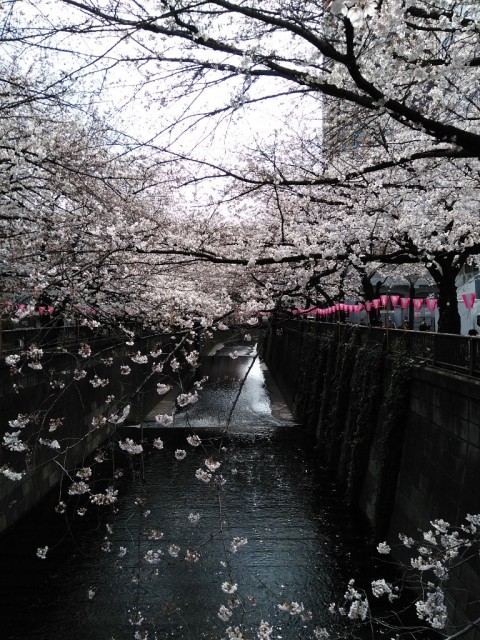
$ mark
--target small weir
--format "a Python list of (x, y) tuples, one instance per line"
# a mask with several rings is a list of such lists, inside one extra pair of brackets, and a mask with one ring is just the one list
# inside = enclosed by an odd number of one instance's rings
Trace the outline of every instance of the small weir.
[[(111, 449), (104, 464), (107, 478), (115, 462), (119, 498), (114, 511), (109, 507), (90, 510), (82, 517), (70, 504), (65, 514), (55, 513), (58, 493), (2, 538), (1, 550), (2, 572), (0, 602), (3, 640), (121, 640), (140, 639), (217, 640), (228, 637), (226, 627), (240, 627), (246, 639), (255, 639), (262, 620), (273, 628), (271, 638), (293, 640), (314, 638), (314, 627), (329, 627), (328, 604), (343, 593), (346, 581), (359, 572), (352, 568), (362, 539), (354, 522), (348, 516), (327, 475), (318, 468), (311, 441), (294, 422), (253, 347), (230, 344), (203, 359), (201, 375), (209, 376), (198, 402), (177, 413), (173, 426), (163, 428), (148, 419), (141, 428), (127, 428), (122, 437), (143, 438), (144, 454), (118, 458)], [(297, 603), (304, 612), (292, 615), (278, 607), (284, 603)], [(49, 547), (45, 561), (36, 557), (37, 547)], [(164, 412), (167, 400), (160, 400), (155, 412)], [(202, 441), (195, 447), (186, 439), (194, 435)]]

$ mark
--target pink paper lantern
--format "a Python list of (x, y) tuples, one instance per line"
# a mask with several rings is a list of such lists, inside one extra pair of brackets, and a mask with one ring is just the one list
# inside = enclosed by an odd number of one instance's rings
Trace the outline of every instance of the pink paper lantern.
[(373, 304), (372, 306), (372, 302), (368, 301), (366, 301), (365, 304), (366, 311), (369, 312), (371, 311)]
[(415, 311), (420, 311), (424, 301), (423, 299), (413, 299), (413, 304)]
[(410, 298), (400, 298), (400, 302), (402, 310), (403, 309), (407, 309), (409, 305), (410, 301)]
[(468, 310), (472, 309), (476, 298), (476, 294), (475, 293), (471, 293), (469, 294), (462, 294), (462, 298), (465, 305)]
[(388, 303), (389, 297), (389, 295), (386, 295), (384, 294), (380, 296), (380, 300), (381, 304), (382, 307), (386, 307)]
[(339, 308), (341, 311), (345, 311), (345, 306), (347, 306), (343, 303), (341, 303), (339, 304)]
[(340, 303), (335, 303), (335, 307), (336, 311), (339, 311), (341, 307)]
[(394, 307), (398, 304), (400, 297), (399, 295), (391, 295), (390, 297), (390, 301), (392, 305), (392, 307)]
[(433, 313), (434, 312), (437, 305), (437, 299), (432, 299), (430, 298), (425, 300), (429, 312)]
[(378, 310), (380, 306), (381, 302), (380, 299), (374, 299), (372, 303), (375, 309)]
[(361, 303), (360, 303), (356, 306), (358, 306), (358, 311), (360, 312), (364, 309), (364, 305)]

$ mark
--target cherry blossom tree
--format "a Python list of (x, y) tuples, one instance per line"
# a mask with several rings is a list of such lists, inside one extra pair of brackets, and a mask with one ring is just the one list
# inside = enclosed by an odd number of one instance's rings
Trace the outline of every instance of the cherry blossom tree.
[[(441, 637), (450, 639), (464, 637), (474, 634), (480, 621), (476, 616), (466, 620), (460, 617), (454, 622), (452, 615), (452, 596), (455, 590), (461, 568), (473, 563), (478, 553), (479, 516), (468, 514), (462, 524), (456, 527), (441, 519), (431, 521), (429, 528), (416, 537), (407, 536), (400, 531), (398, 540), (388, 544), (382, 541), (377, 547), (378, 553), (388, 561), (394, 545), (398, 548), (396, 553), (405, 559), (400, 563), (394, 563), (396, 567), (390, 578), (376, 577), (367, 588), (361, 587), (352, 580), (348, 585), (341, 602), (330, 605), (330, 612), (337, 616), (337, 620), (348, 620), (351, 626), (342, 629), (338, 634), (330, 634), (331, 630), (323, 629), (324, 637), (344, 637), (350, 633), (355, 637), (363, 637), (364, 632), (376, 638), (376, 634), (393, 633), (399, 638), (428, 636), (433, 630)], [(386, 604), (379, 607), (378, 603), (382, 601)]]
[[(163, 107), (160, 129), (171, 136), (158, 145), (197, 170), (189, 183), (221, 178), (240, 183), (236, 198), (263, 192), (255, 206), (265, 206), (265, 198), (276, 204), (281, 223), (275, 240), (281, 260), (301, 264), (307, 259), (368, 261), (404, 264), (418, 262), (430, 270), (440, 288), (441, 330), (458, 332), (458, 318), (449, 315), (456, 306), (448, 304), (455, 296), (455, 276), (464, 263), (478, 255), (478, 241), (472, 234), (476, 213), (475, 167), (478, 161), (478, 106), (474, 80), (478, 63), (476, 43), (478, 9), (474, 3), (442, 1), (434, 9), (424, 0), (368, 2), (350, 0), (318, 3), (263, 3), (211, 2), (200, 5), (187, 2), (161, 3), (153, 10), (125, 1), (112, 10), (107, 3), (60, 0), (42, 4), (42, 14), (56, 17), (46, 23), (31, 6), (18, 20), (14, 9), (6, 40), (9, 45), (45, 52), (45, 41), (73, 78), (90, 78), (98, 74), (116, 96), (121, 90), (128, 105), (134, 92), (119, 79), (128, 72), (138, 105)], [(215, 137), (228, 118), (237, 123), (260, 103), (285, 104), (287, 100), (293, 105), (288, 114), (314, 112), (323, 123), (312, 132), (305, 126), (293, 148), (278, 147), (274, 155), (261, 138), (258, 143), (264, 166), (236, 160), (209, 160), (199, 141)], [(238, 240), (231, 245), (232, 256), (210, 243), (208, 251), (202, 251), (193, 235), (189, 248), (184, 241), (177, 253), (217, 263), (252, 264), (243, 251), (245, 241)], [(298, 224), (293, 210), (309, 210), (309, 252), (300, 251), (306, 224)], [(271, 259), (272, 253), (259, 254), (268, 246), (258, 233), (252, 237), (258, 260)], [(284, 236), (288, 226), (294, 241), (287, 252)], [(290, 207), (280, 204), (281, 198), (290, 200)], [(135, 136), (146, 138), (137, 126)], [(188, 137), (195, 130), (194, 144)]]
[[(456, 3), (443, 0), (434, 8), (422, 0), (406, 3), (401, 0), (375, 1), (337, 0), (330, 2), (289, 3), (281, 1), (256, 5), (219, 0), (200, 4), (187, 2), (160, 2), (153, 11), (127, 0), (112, 8), (102, 1), (60, 0), (49, 4), (42, 11), (58, 9), (59, 24), (53, 28), (31, 25), (17, 31), (13, 23), (12, 36), (36, 45), (54, 32), (85, 33), (114, 35), (90, 53), (90, 61), (130, 64), (162, 61), (165, 65), (157, 73), (153, 70), (144, 71), (149, 82), (161, 79), (164, 69), (173, 74), (174, 84), (180, 97), (189, 92), (196, 93), (232, 79), (239, 90), (238, 98), (223, 106), (232, 109), (252, 99), (271, 98), (270, 94), (255, 94), (256, 85), (269, 78), (278, 79), (276, 94), (325, 94), (356, 105), (374, 114), (385, 114), (396, 123), (420, 135), (409, 147), (411, 153), (422, 152), (439, 156), (477, 156), (478, 134), (475, 130), (476, 108), (473, 78), (479, 65), (476, 41), (478, 10), (473, 2)], [(128, 50), (120, 45), (128, 37), (133, 46)], [(467, 69), (463, 77), (458, 76), (458, 67)]]
[[(128, 377), (133, 367), (149, 365), (145, 378), (156, 375), (158, 394), (166, 394), (182, 367), (195, 369), (199, 357), (194, 344), (201, 330), (224, 329), (225, 317), (246, 320), (253, 313), (300, 301), (317, 304), (367, 288), (368, 274), (387, 266), (424, 265), (440, 287), (441, 330), (458, 331), (458, 321), (448, 302), (456, 298), (455, 277), (463, 265), (479, 254), (478, 220), (478, 23), (480, 12), (476, 2), (401, 0), (266, 1), (262, 2), (165, 0), (145, 6), (133, 0), (56, 0), (5, 4), (1, 48), (16, 60), (15, 73), (2, 69), (0, 172), (2, 294), (27, 294), (33, 302), (46, 295), (64, 316), (76, 307), (94, 306), (97, 319), (83, 318), (87, 329), (103, 322), (122, 323), (127, 308), (155, 333), (174, 336), (166, 352), (138, 350), (133, 332), (124, 327), (121, 342), (130, 348), (117, 374)], [(419, 621), (449, 637), (462, 635), (479, 623), (473, 619), (452, 635), (447, 624), (447, 574), (478, 548), (478, 516), (471, 516), (460, 530), (437, 520), (419, 543), (403, 537), (402, 544), (415, 552), (409, 564), (421, 593), (413, 605)], [(101, 407), (90, 428), (122, 424), (129, 412), (128, 398), (113, 399), (108, 378), (86, 366), (94, 356), (87, 341), (76, 347), (75, 360), (85, 364), (68, 372), (72, 383), (85, 379), (98, 393)], [(47, 423), (45, 415), (12, 418), (2, 444), (10, 454), (30, 453), (30, 438), (59, 458), (65, 447), (61, 436), (46, 437), (38, 425), (53, 432), (60, 428), (61, 416)], [(283, 112), (287, 123), (271, 142), (268, 132), (242, 142), (242, 123), (263, 102)], [(114, 483), (101, 493), (94, 490), (89, 466), (71, 471), (68, 495), (88, 499), (88, 507), (109, 507), (118, 500)], [(331, 608), (342, 619), (372, 623), (370, 596), (351, 583), (345, 593), (345, 602)], [(41, 372), (44, 351), (33, 345), (7, 357), (14, 382), (25, 367)], [(373, 596), (396, 600), (397, 586), (380, 575), (373, 585)], [(134, 459), (143, 455), (143, 445), (130, 438), (118, 438), (118, 450)], [(223, 483), (214, 460), (196, 473), (197, 481)], [(200, 389), (181, 388), (175, 410), (196, 403)], [(291, 616), (305, 614), (300, 601), (279, 603), (279, 610)], [(20, 481), (29, 466), (23, 468), (1, 467), (1, 473), (12, 482)], [(420, 627), (404, 630), (389, 619), (374, 622), (395, 633), (416, 634)], [(313, 637), (326, 639), (333, 631), (311, 625)], [(157, 415), (158, 425), (169, 426), (174, 413)], [(256, 635), (268, 639), (273, 631), (266, 621)], [(233, 539), (231, 553), (247, 543), (243, 537)], [(36, 70), (37, 81), (25, 82), (26, 69)], [(241, 639), (242, 631), (228, 627), (227, 636)], [(188, 550), (186, 561), (198, 562), (198, 551)], [(225, 594), (237, 590), (234, 582), (221, 586)], [(153, 565), (158, 559), (152, 549), (144, 560)], [(224, 606), (217, 615), (226, 622), (230, 613)], [(60, 378), (52, 381), (59, 395), (64, 384)], [(39, 546), (38, 558), (45, 558), (49, 549)], [(174, 458), (183, 460), (185, 449), (177, 449)], [(114, 366), (104, 353), (102, 366)], [(228, 155), (217, 146), (223, 138)], [(157, 438), (152, 448), (164, 447)]]

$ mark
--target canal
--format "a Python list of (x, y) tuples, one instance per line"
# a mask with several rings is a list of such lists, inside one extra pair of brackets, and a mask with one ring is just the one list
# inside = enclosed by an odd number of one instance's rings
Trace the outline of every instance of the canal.
[[(167, 400), (161, 400), (143, 426), (130, 428), (121, 436), (143, 441), (143, 454), (122, 457), (105, 448), (105, 477), (114, 469), (119, 497), (114, 509), (105, 507), (82, 514), (82, 496), (63, 513), (55, 513), (58, 493), (2, 538), (0, 609), (3, 640), (170, 640), (227, 639), (237, 626), (247, 638), (268, 637), (289, 640), (315, 638), (314, 629), (330, 626), (329, 604), (344, 592), (347, 579), (358, 576), (365, 559), (361, 526), (348, 513), (327, 474), (319, 468), (312, 443), (293, 420), (263, 364), (255, 355), (255, 347), (232, 344), (221, 347), (203, 361), (201, 375), (209, 376), (198, 402), (178, 412), (173, 425), (160, 428), (153, 415), (167, 411)], [(46, 559), (36, 557), (37, 547), (49, 547)], [(265, 636), (257, 636), (261, 623), (267, 623)]]

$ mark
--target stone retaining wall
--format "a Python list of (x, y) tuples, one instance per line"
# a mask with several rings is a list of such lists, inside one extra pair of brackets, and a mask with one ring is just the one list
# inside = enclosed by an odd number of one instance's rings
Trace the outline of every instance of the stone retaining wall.
[[(83, 369), (85, 362), (75, 355), (63, 353), (52, 353), (44, 358), (42, 371), (36, 371), (24, 365), (18, 379), (22, 386), (14, 392), (8, 366), (3, 363), (0, 367), (0, 377), (2, 430), (0, 437), (6, 432), (15, 431), (7, 424), (21, 414), (38, 414), (38, 421), (32, 420), (21, 432), (20, 438), (28, 443), (28, 470), (20, 481), (13, 481), (0, 474), (0, 532), (11, 526), (58, 484), (64, 475), (64, 469), (69, 470), (82, 465), (84, 460), (101, 445), (107, 443), (115, 428), (111, 423), (97, 428), (92, 427), (92, 418), (101, 414), (108, 408), (103, 399), (107, 394), (113, 394), (122, 407), (126, 401), (132, 405), (128, 420), (135, 421), (159, 400), (155, 391), (156, 377), (152, 377), (146, 385), (142, 385), (151, 368), (151, 364), (142, 365), (131, 362), (125, 346), (108, 346), (106, 342), (99, 351), (101, 355), (88, 362), (86, 378), (72, 382), (72, 369)], [(25, 452), (12, 452), (0, 446), (0, 467), (6, 465), (18, 472), (25, 470)], [(65, 378), (67, 382), (64, 389), (54, 391), (49, 383), (49, 370), (70, 372)], [(102, 378), (109, 378), (109, 385), (103, 389), (94, 388), (89, 381), (95, 374)], [(39, 443), (40, 438), (59, 441), (61, 453)], [(149, 349), (160, 340), (154, 337), (135, 345), (135, 349)], [(49, 420), (58, 417), (64, 417), (63, 425), (53, 432), (49, 432)], [(119, 375), (120, 363), (131, 365), (131, 374), (126, 376)], [(113, 357), (113, 363), (109, 366), (102, 361), (102, 357)]]
[[(284, 394), (296, 419), (304, 422), (306, 428), (316, 436), (320, 456), (344, 487), (347, 499), (354, 497), (354, 503), (368, 519), (376, 542), (386, 539), (397, 547), (396, 560), (409, 560), (399, 544), (399, 532), (413, 537), (430, 528), (430, 520), (442, 518), (454, 525), (461, 525), (466, 515), (480, 513), (480, 379), (411, 362), (410, 374), (403, 377), (387, 347), (383, 345), (381, 361), (376, 362), (378, 385), (362, 386), (362, 381), (372, 373), (365, 365), (368, 333), (343, 331), (328, 338), (315, 336), (315, 329), (292, 330), (292, 326), (278, 323), (266, 339), (264, 356), (273, 377)], [(450, 583), (457, 591), (450, 604), (455, 624), (480, 617), (480, 558), (476, 557), (453, 574)], [(370, 422), (359, 427), (359, 416), (368, 401)], [(479, 640), (480, 632), (470, 631), (464, 638)], [(372, 352), (382, 346), (371, 345)]]

